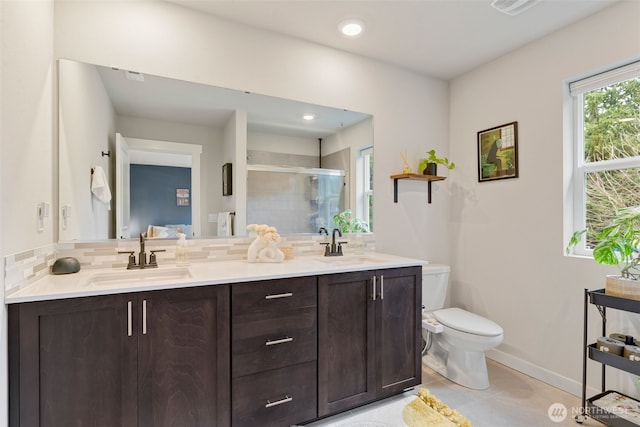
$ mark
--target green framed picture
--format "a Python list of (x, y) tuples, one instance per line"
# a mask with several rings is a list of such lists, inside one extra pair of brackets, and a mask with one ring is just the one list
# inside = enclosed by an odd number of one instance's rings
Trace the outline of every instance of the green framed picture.
[(478, 132), (477, 134), (478, 154), (478, 180), (481, 182), (518, 177), (518, 149), (517, 145), (518, 135), (517, 121), (509, 123)]

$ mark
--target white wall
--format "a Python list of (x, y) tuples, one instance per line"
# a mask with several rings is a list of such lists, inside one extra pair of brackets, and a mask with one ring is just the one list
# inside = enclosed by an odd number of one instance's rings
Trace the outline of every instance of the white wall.
[(247, 135), (247, 149), (252, 150), (285, 154), (289, 154), (309, 156), (319, 156), (318, 143), (318, 139), (314, 138), (282, 135), (271, 133), (259, 132), (248, 130)]
[(447, 156), (449, 135), (448, 124), (448, 84), (336, 50), (236, 25), (173, 5), (160, 2), (56, 2), (55, 56), (186, 80), (323, 105), (370, 113), (374, 115), (374, 140), (376, 155), (375, 195), (376, 241), (379, 250), (441, 262), (448, 262), (447, 226), (448, 210), (448, 181), (434, 185), (434, 203), (428, 206), (425, 183), (409, 182), (400, 184), (400, 203), (393, 204), (393, 185), (389, 176), (402, 170), (400, 151), (405, 149), (417, 168), (418, 159), (432, 147)]
[[(458, 166), (451, 176), (451, 225), (452, 303), (496, 320), (505, 330), (504, 343), (491, 356), (578, 394), (581, 377), (583, 288), (598, 289), (604, 287), (604, 272), (609, 271), (590, 260), (564, 257), (567, 232), (563, 227), (563, 205), (568, 187), (563, 166), (563, 113), (566, 103), (562, 86), (568, 79), (640, 56), (640, 2), (622, 2), (613, 7), (501, 58), (453, 81), (451, 87), (451, 156)], [(518, 121), (519, 178), (477, 183), (476, 132), (512, 121)], [(599, 318), (593, 306), (589, 314), (593, 321), (590, 331), (594, 342), (600, 328), (595, 325)], [(623, 328), (632, 327), (633, 320), (609, 324), (609, 332), (621, 332)], [(616, 380), (628, 388), (633, 378), (621, 377)], [(595, 369), (590, 376), (592, 385), (598, 385)]]
[(2, 211), (3, 225), (2, 234), (3, 250), (8, 254), (51, 243), (53, 239), (53, 217), (46, 218), (44, 232), (37, 231), (36, 210), (39, 202), (52, 203), (55, 184), (53, 172), (53, 130), (54, 126), (53, 83), (54, 68), (52, 39), (53, 27), (53, 5), (51, 1), (20, 2), (2, 2), (4, 19), (2, 24), (3, 40), (2, 50), (3, 54), (3, 125), (1, 130), (3, 138), (2, 175)]
[[(0, 350), (0, 389), (0, 394), (8, 397), (8, 385), (7, 344), (8, 340), (7, 327), (7, 311), (4, 304), (5, 292), (4, 273), (0, 279), (0, 296), (1, 300), (0, 309)], [(3, 78), (4, 50), (4, 31), (0, 26), (0, 129), (3, 129), (5, 120), (4, 116), (5, 106), (3, 101), (5, 82)], [(4, 421), (8, 425), (8, 399), (4, 399), (0, 404), (0, 422)], [(3, 156), (4, 134), (0, 130), (0, 160)], [(3, 168), (2, 161), (0, 161), (0, 192), (2, 191), (3, 178), (2, 173)], [(4, 14), (4, 6), (0, 2), (0, 22), (3, 22)], [(0, 258), (4, 257), (2, 238), (0, 240)], [(0, 209), (0, 224), (2, 224), (2, 209)], [(0, 198), (4, 194), (0, 193)]]
[(102, 167), (112, 190), (114, 184), (113, 156), (101, 156), (111, 149), (115, 154), (115, 112), (101, 79), (95, 67), (72, 61), (60, 61), (58, 68), (59, 83), (58, 87), (59, 103), (58, 115), (59, 119), (59, 177), (58, 184), (60, 207), (69, 206), (71, 210), (70, 218), (61, 221), (59, 240), (91, 240), (108, 239), (113, 229), (115, 204), (113, 199), (109, 210), (106, 205), (92, 196), (90, 189), (92, 177), (90, 170), (96, 166)]
[[(0, 256), (53, 243), (53, 214), (45, 220), (45, 229), (41, 232), (37, 231), (36, 210), (38, 202), (52, 203), (54, 198), (53, 137), (54, 132), (53, 109), (53, 2), (44, 0), (35, 2), (0, 1), (0, 93), (0, 201), (0, 215), (2, 227), (0, 242)], [(7, 396), (7, 376), (6, 361), (7, 345), (6, 306), (0, 303), (0, 395)], [(3, 397), (0, 401), (0, 424), (7, 424), (7, 399)], [(4, 282), (0, 292), (4, 303)]]
[[(357, 175), (358, 169), (356, 165), (360, 150), (369, 146), (374, 140), (372, 119), (367, 119), (342, 130), (323, 141), (323, 156), (339, 151), (345, 148), (349, 148), (349, 165), (348, 176), (346, 180), (348, 187), (346, 193), (348, 205), (355, 214), (356, 210), (356, 197), (357, 193), (356, 188)], [(376, 161), (374, 157), (374, 170)], [(360, 219), (366, 220), (365, 217)]]
[[(247, 149), (247, 113), (243, 111), (235, 111), (230, 118), (224, 130), (224, 146), (222, 152), (222, 164), (231, 163), (232, 167), (231, 191), (231, 195), (222, 197), (221, 211), (226, 211), (235, 212), (233, 223), (233, 234), (242, 236), (246, 235), (246, 212), (244, 208), (246, 204), (247, 190), (245, 185), (238, 185), (241, 176), (243, 177), (242, 182), (246, 182), (246, 169), (247, 161), (246, 157)], [(222, 192), (222, 183), (218, 191)]]

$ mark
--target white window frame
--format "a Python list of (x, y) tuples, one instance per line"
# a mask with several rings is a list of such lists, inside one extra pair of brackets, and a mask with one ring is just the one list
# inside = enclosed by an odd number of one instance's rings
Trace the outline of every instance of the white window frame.
[[(573, 184), (573, 227), (574, 231), (586, 228), (586, 191), (585, 184), (587, 174), (597, 172), (630, 168), (640, 168), (640, 156), (621, 159), (608, 160), (595, 162), (584, 162), (584, 93), (626, 80), (640, 77), (640, 60), (627, 65), (615, 68), (569, 83), (569, 92), (572, 98), (573, 130), (573, 174), (572, 178)], [(586, 247), (587, 242), (583, 239), (572, 251), (576, 255), (592, 256), (592, 250)]]
[(369, 226), (369, 231), (373, 231), (369, 220), (370, 216), (369, 199), (373, 197), (373, 190), (370, 185), (370, 179), (373, 172), (370, 167), (369, 156), (373, 154), (373, 145), (359, 149), (356, 161), (356, 216), (366, 222)]

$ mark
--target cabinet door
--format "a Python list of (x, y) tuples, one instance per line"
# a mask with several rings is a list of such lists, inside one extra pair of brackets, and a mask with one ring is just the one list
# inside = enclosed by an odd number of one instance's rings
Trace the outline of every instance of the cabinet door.
[(9, 306), (10, 324), (10, 408), (11, 426), (136, 426), (136, 416), (136, 334), (129, 333), (129, 327), (135, 328), (135, 296), (125, 294), (19, 304)]
[(319, 276), (318, 281), (318, 406), (319, 417), (345, 410), (373, 400), (375, 396), (374, 326), (375, 327), (372, 281), (373, 272), (356, 272), (332, 275)]
[(139, 315), (139, 410), (139, 426), (223, 427), (230, 425), (229, 324), (229, 287), (222, 285), (140, 293), (138, 297)]
[(406, 388), (421, 384), (421, 307), (422, 301), (421, 267), (409, 267), (405, 268), (382, 270), (377, 271), (378, 293), (376, 312), (377, 389), (380, 396), (385, 396), (401, 392)]

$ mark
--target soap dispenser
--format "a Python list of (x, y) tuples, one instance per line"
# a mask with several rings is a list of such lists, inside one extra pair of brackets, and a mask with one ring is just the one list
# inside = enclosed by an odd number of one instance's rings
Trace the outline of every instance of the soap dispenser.
[(176, 265), (183, 265), (181, 266), (189, 265), (189, 250), (187, 244), (186, 236), (180, 228), (177, 233), (178, 241), (177, 239), (176, 254)]

